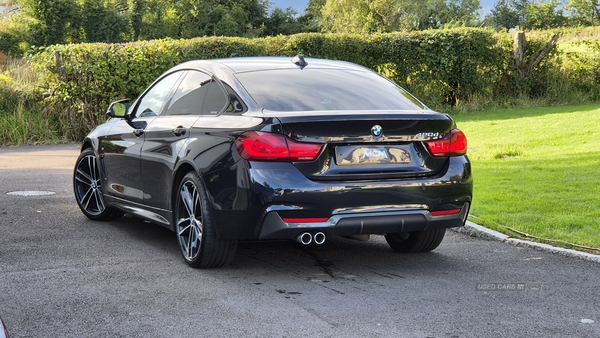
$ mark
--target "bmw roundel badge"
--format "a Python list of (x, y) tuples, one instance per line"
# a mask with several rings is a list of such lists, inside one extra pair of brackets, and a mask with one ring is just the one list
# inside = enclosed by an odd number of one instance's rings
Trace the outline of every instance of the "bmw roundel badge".
[(376, 137), (378, 137), (382, 135), (383, 131), (382, 127), (379, 125), (374, 125), (371, 129), (371, 134)]

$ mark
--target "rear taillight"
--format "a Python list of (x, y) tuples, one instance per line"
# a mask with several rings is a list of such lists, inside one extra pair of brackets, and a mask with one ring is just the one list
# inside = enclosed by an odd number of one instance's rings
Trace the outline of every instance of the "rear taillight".
[(314, 161), (318, 156), (323, 148), (323, 144), (297, 142), (283, 135), (279, 134), (252, 131), (241, 134), (236, 141), (236, 145), (241, 157), (247, 160), (258, 161), (288, 161), (292, 162), (309, 161)]
[(463, 132), (457, 129), (454, 129), (443, 138), (438, 140), (424, 142), (424, 143), (432, 156), (437, 157), (458, 156), (467, 154), (467, 139)]

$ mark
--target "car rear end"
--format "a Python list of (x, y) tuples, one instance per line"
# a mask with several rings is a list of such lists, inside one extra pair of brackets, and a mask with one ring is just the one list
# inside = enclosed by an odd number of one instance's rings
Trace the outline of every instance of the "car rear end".
[[(472, 195), (472, 180), (470, 163), (466, 155), (466, 139), (447, 116), (434, 113), (413, 114), (397, 112), (366, 117), (362, 114), (330, 116), (326, 122), (322, 116), (299, 115), (280, 117), (283, 134), (249, 132), (238, 138), (238, 148), (243, 157), (250, 163), (248, 171), (259, 199), (265, 202), (259, 239), (296, 238), (308, 232), (312, 237), (319, 233), (329, 236), (399, 233), (462, 226), (468, 213)], [(282, 148), (288, 148), (291, 155), (271, 149), (277, 144), (275, 138), (279, 139)], [(378, 136), (373, 135), (375, 129), (383, 132)]]
[(308, 66), (300, 67), (279, 64), (268, 70), (245, 70), (235, 75), (258, 107), (262, 107), (262, 115), (276, 122), (261, 129), (243, 133), (236, 139), (236, 149), (245, 162), (244, 168), (252, 185), (251, 198), (261, 211), (254, 232), (258, 239), (294, 238), (305, 244), (312, 242), (323, 243), (328, 236), (352, 236), (374, 234), (404, 234), (462, 226), (467, 217), (472, 197), (472, 180), (470, 163), (466, 155), (467, 139), (448, 115), (433, 112), (409, 94), (388, 80), (359, 66), (345, 63), (308, 60)]

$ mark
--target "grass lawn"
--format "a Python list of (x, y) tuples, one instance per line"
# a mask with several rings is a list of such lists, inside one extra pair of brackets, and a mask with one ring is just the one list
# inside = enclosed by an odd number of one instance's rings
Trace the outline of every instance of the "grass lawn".
[(524, 237), (510, 228), (529, 235), (555, 241), (549, 243), (570, 247), (561, 241), (598, 249), (594, 253), (600, 253), (600, 105), (590, 105), (529, 108), (523, 109), (486, 111), (459, 114), (454, 116), (459, 128), (467, 135), (474, 176), (474, 198), (470, 218), (473, 222), (515, 237)]

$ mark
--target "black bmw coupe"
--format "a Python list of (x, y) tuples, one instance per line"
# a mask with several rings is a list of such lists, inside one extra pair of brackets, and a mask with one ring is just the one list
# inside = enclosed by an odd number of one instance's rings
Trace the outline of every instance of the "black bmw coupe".
[(303, 244), (323, 244), (327, 237), (338, 236), (366, 239), (371, 235), (383, 235), (393, 250), (400, 252), (424, 252), (434, 250), (443, 239), (446, 228), (463, 226), (472, 200), (472, 178), (466, 138), (449, 115), (434, 112), (396, 84), (368, 69), (348, 62), (306, 58), (300, 55), (293, 58), (265, 57), (192, 61), (181, 64), (164, 73), (131, 104), (126, 99), (112, 103), (108, 109), (109, 120), (95, 129), (85, 138), (74, 171), (74, 193), (81, 211), (90, 219), (102, 221), (113, 220), (127, 213), (166, 227), (175, 232), (185, 261), (192, 267), (206, 268), (223, 266), (232, 262), (239, 240), (294, 239)]

